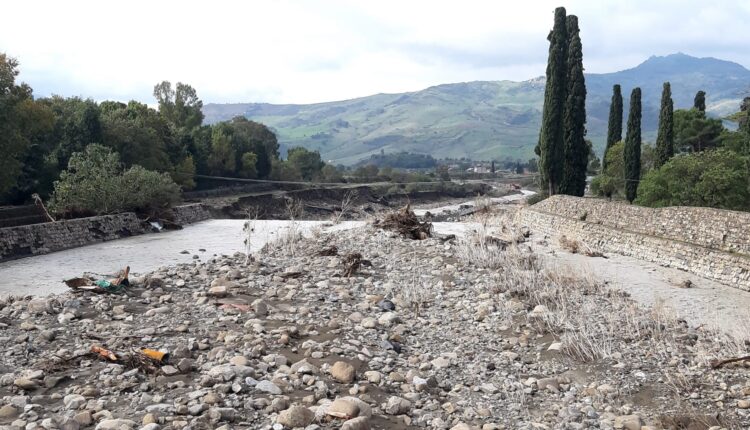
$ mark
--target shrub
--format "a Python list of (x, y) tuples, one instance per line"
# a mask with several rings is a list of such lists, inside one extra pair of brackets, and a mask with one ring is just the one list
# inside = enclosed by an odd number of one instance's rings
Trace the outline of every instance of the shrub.
[(719, 149), (676, 156), (659, 169), (649, 172), (640, 183), (636, 203), (647, 206), (658, 207), (681, 205), (686, 206), (699, 206), (738, 210), (750, 210), (750, 172), (748, 166), (750, 160), (726, 149)]
[(144, 211), (171, 206), (179, 200), (180, 187), (167, 174), (147, 170), (140, 166), (134, 166), (124, 171), (118, 155), (110, 149), (98, 144), (90, 144), (81, 152), (74, 153), (69, 160), (68, 169), (62, 172), (59, 180), (55, 182), (50, 208), (55, 213), (65, 215), (107, 214), (133, 210)]

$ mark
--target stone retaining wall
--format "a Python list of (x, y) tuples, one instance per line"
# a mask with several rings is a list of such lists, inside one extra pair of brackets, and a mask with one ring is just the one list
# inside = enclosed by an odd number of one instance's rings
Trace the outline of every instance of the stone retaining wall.
[[(150, 225), (138, 219), (134, 213), (122, 213), (120, 214), (99, 216), (13, 227), (0, 228), (0, 261), (48, 253), (145, 233), (152, 231)], [(207, 206), (200, 204), (190, 204), (173, 208), (175, 222), (182, 225), (210, 219), (212, 215)]]
[(567, 196), (554, 196), (522, 211), (522, 221), (534, 231), (554, 237), (562, 235), (578, 239), (594, 249), (630, 256), (690, 272), (750, 292), (750, 214), (704, 208), (678, 207), (655, 209), (597, 200)]
[(147, 231), (147, 226), (132, 213), (100, 216), (14, 227), (0, 228), (0, 261), (9, 259), (41, 254), (134, 235), (141, 234)]

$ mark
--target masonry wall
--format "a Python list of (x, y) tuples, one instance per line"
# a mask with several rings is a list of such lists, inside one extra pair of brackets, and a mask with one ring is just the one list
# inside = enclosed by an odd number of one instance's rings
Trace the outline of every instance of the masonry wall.
[(617, 253), (642, 259), (666, 266), (676, 268), (750, 292), (750, 214), (738, 212), (703, 208), (681, 207), (654, 209), (598, 200), (565, 196), (554, 196), (522, 210), (522, 219), (532, 230), (554, 237), (565, 235), (575, 238), (600, 251)]
[[(48, 253), (150, 232), (152, 226), (138, 219), (134, 213), (123, 213), (119, 214), (99, 216), (13, 227), (0, 228), (0, 261)], [(212, 218), (211, 213), (207, 207), (201, 204), (191, 204), (173, 208), (175, 222), (184, 225)]]
[(56, 251), (144, 233), (147, 229), (134, 213), (124, 213), (120, 214), (100, 216), (14, 227), (0, 229), (0, 260), (43, 254)]

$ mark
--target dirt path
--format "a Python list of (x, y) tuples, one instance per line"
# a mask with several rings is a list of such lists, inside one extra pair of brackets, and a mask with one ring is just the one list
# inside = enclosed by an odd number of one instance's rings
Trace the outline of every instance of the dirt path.
[[(709, 326), (717, 326), (728, 332), (750, 332), (750, 293), (681, 271), (630, 257), (613, 254), (606, 254), (607, 258), (596, 258), (564, 251), (554, 240), (549, 240), (547, 245), (540, 245), (535, 238), (533, 247), (536, 251), (553, 261), (578, 273), (583, 271), (588, 272), (605, 281), (609, 282), (611, 286), (630, 293), (635, 300), (646, 306), (662, 303), (671, 308), (692, 326), (704, 325)], [(694, 285), (690, 288), (683, 288), (679, 286), (684, 280), (690, 280)]]

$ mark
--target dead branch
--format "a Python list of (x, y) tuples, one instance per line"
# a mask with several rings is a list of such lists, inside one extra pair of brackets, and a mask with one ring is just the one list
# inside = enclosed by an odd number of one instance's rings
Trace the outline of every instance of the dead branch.
[(710, 362), (712, 369), (717, 369), (727, 364), (737, 362), (746, 361), (750, 361), (750, 355), (747, 355), (747, 356), (731, 358), (722, 360), (715, 359)]

